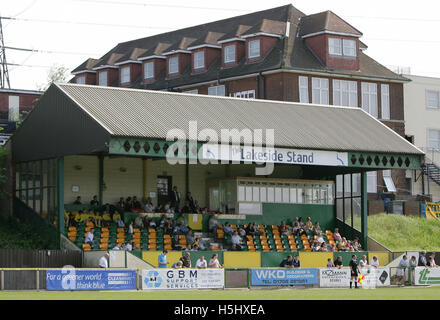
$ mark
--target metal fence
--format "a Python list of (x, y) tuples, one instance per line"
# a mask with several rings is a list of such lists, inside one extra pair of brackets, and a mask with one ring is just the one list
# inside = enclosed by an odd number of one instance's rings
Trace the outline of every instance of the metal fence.
[(82, 252), (78, 251), (62, 250), (30, 250), (8, 249), (0, 250), (0, 268), (61, 268), (66, 265), (70, 265), (77, 268), (81, 268), (83, 265), (83, 261)]

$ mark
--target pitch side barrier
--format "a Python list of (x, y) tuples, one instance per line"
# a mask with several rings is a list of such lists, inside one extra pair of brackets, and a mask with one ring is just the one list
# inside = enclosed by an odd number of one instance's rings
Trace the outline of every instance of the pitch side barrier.
[[(0, 269), (0, 290), (7, 290), (89, 291), (97, 290), (114, 290), (120, 291), (143, 290), (186, 290), (239, 288), (264, 289), (285, 287), (292, 288), (327, 288), (350, 287), (350, 267), (338, 268), (260, 268), (194, 269), (119, 269), (65, 268), (61, 269), (37, 268), (8, 268)], [(383, 287), (393, 285), (414, 285), (418, 286), (435, 285), (440, 285), (440, 268), (432, 268), (418, 267), (414, 268), (382, 267), (370, 267), (360, 269), (361, 273), (358, 282), (359, 286), (367, 288)]]

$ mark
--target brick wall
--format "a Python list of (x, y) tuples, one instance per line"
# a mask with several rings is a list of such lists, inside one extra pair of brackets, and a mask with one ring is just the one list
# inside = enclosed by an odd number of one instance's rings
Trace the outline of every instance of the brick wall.
[(37, 101), (40, 97), (40, 94), (13, 93), (15, 92), (0, 92), (0, 120), (8, 120), (9, 110), (9, 96), (19, 96), (19, 110), (20, 114), (24, 114), (30, 111), (34, 106)]

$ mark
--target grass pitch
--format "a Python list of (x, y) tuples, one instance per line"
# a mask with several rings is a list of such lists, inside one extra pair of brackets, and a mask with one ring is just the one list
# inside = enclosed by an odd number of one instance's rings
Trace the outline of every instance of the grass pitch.
[(159, 291), (139, 291), (121, 292), (99, 291), (71, 292), (37, 291), (18, 291), (0, 292), (0, 300), (440, 300), (440, 286), (433, 286), (431, 287), (392, 287), (372, 289), (291, 289), (254, 290), (242, 289), (210, 290), (181, 290)]

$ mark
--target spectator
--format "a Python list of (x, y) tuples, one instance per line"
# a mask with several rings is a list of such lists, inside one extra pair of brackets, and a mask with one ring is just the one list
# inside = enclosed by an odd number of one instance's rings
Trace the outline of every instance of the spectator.
[(136, 246), (136, 242), (134, 241), (131, 242), (132, 247), (132, 251), (136, 251), (140, 249)]
[(178, 260), (180, 261), (175, 262), (172, 266), (173, 269), (181, 269), (183, 264), (182, 265), (182, 261)]
[(328, 266), (328, 268), (335, 267), (335, 264), (333, 263), (331, 258), (328, 258), (327, 268)]
[(200, 248), (197, 243), (196, 243), (192, 245), (192, 247), (190, 251), (198, 251)]
[(183, 249), (181, 243), (180, 245), (179, 237), (180, 236), (176, 235), (172, 238), (172, 244), (173, 250), (177, 250), (181, 251)]
[(246, 231), (244, 229), (240, 228), (238, 232), (241, 237), (245, 237), (246, 235)]
[(165, 214), (162, 214), (159, 222), (159, 227), (163, 229), (165, 228), (166, 223), (168, 223), (168, 220)]
[(320, 227), (319, 222), (316, 222), (314, 227), (313, 230), (313, 234), (316, 235), (322, 234), (322, 231)]
[(191, 253), (187, 252), (180, 258), (180, 260), (182, 263), (184, 268), (191, 268), (191, 263), (190, 254)]
[(142, 208), (140, 207), (142, 207), (140, 202), (138, 201), (136, 196), (133, 196), (133, 197), (132, 203), (133, 209), (137, 209), (138, 210)]
[(189, 230), (186, 236), (186, 240), (187, 244), (192, 246), (194, 244), (195, 240), (194, 235), (193, 237), (192, 232), (193, 231)]
[(176, 234), (183, 235), (187, 235), (189, 231), (189, 228), (185, 225), (183, 221), (180, 221), (180, 224), (175, 228), (176, 230)]
[(201, 256), (196, 262), (196, 268), (201, 269), (206, 269), (207, 267), (207, 262), (204, 258), (204, 256)]
[(71, 226), (76, 228), (78, 227), (78, 223), (76, 219), (76, 216), (78, 216), (78, 212), (75, 217), (71, 211), (69, 214), (68, 223), (69, 221), (68, 226)]
[(99, 204), (99, 202), (96, 195), (92, 197), (94, 198), (90, 201), (90, 205), (93, 206), (98, 206)]
[(180, 212), (183, 213), (191, 213), (192, 211), (192, 210), (188, 201), (185, 201), (185, 205), (182, 207)]
[(144, 208), (145, 212), (150, 213), (154, 212), (155, 210), (154, 204), (153, 206), (150, 196), (149, 199), (148, 197)]
[(341, 251), (345, 251), (347, 250), (346, 245), (347, 247), (347, 242), (345, 237), (341, 237), (343, 238), (339, 241), (338, 245), (338, 249)]
[(417, 260), (415, 256), (412, 256), (409, 262), (409, 269), (411, 273), (411, 284), (414, 285), (415, 283), (415, 269), (417, 266)]
[(180, 193), (177, 189), (177, 186), (174, 186), (172, 191), (170, 195), (170, 200), (171, 206), (175, 208), (179, 208), (180, 206), (180, 202), (181, 198)]
[(76, 199), (73, 203), (75, 205), (81, 205), (82, 204), (81, 199), (80, 195), (79, 197), (78, 195)]
[(166, 249), (158, 256), (158, 267), (161, 268), (167, 268), (167, 265), (170, 263), (168, 262), (167, 261), (166, 256), (168, 252)]
[(300, 268), (300, 262), (299, 257), (300, 256), (296, 255), (293, 260), (293, 264), (294, 268)]
[(360, 243), (359, 242), (358, 238), (354, 238), (353, 243), (352, 241), (352, 245), (354, 249), (354, 251), (361, 251), (362, 248)]
[(104, 269), (108, 268), (108, 265), (109, 253), (105, 253), (104, 256), (101, 257), (99, 261), (99, 267), (102, 268), (106, 268)]
[(232, 241), (232, 250), (241, 250), (242, 240), (243, 239), (239, 236), (237, 230), (233, 235), (231, 239)]
[(221, 264), (219, 262), (218, 258), (218, 254), (214, 253), (212, 257), (209, 262), (209, 267), (212, 268), (222, 268)]
[(116, 205), (116, 209), (121, 212), (125, 210), (125, 202), (123, 197), (121, 197), (119, 201)]
[(98, 212), (97, 212), (94, 214), (93, 221), (94, 222), (96, 226), (101, 227), (102, 221), (102, 213)]
[(280, 267), (283, 268), (291, 268), (295, 267), (293, 265), (293, 259), (291, 255), (290, 255), (288, 256), (286, 257), (288, 258), (283, 259), (281, 263), (280, 262)]
[(349, 265), (351, 269), (350, 288), (351, 290), (352, 286), (352, 285), (353, 280), (355, 284), (355, 288), (358, 288), (357, 283), (357, 279), (360, 272), (359, 273), (359, 269), (356, 255), (352, 255), (352, 259), (349, 264)]
[(90, 245), (91, 246), (95, 245), (94, 244), (94, 228), (91, 228), (89, 232), (86, 235), (85, 239), (85, 243)]
[(126, 199), (124, 208), (125, 212), (131, 212), (131, 211), (133, 208), (132, 198), (131, 197), (127, 197), (127, 199)]
[(305, 228), (303, 229), (313, 231), (313, 224), (311, 220), (311, 217), (309, 217), (306, 219)]
[(333, 237), (336, 242), (338, 242), (342, 240), (342, 238), (339, 232), (339, 229), (337, 228), (334, 229)]
[(279, 227), (279, 231), (281, 235), (291, 236), (290, 235), (290, 233), (286, 224), (285, 221), (282, 221), (280, 226)]
[(342, 256), (338, 256), (336, 260), (334, 262), (335, 267), (339, 268), (340, 269), (341, 269), (343, 265), (342, 260)]
[(102, 217), (102, 224), (104, 227), (108, 227), (110, 224), (112, 220), (110, 214), (106, 211), (104, 211)]
[(263, 233), (260, 229), (259, 231), (259, 229), (256, 223), (257, 222), (252, 222), (252, 227), (251, 225), (252, 233), (250, 234), (255, 235), (259, 236), (264, 234)]
[(212, 215), (209, 220), (209, 231), (216, 235), (216, 232), (218, 228), (219, 230), (218, 221), (215, 216), (216, 215)]
[(303, 219), (301, 216), (298, 220), (299, 227), (302, 229), (304, 229), (305, 225), (303, 221)]
[(370, 264), (371, 266), (376, 268), (379, 267), (379, 262), (377, 256), (373, 256), (372, 261), (370, 261)]
[(298, 221), (294, 222), (292, 230), (293, 235), (299, 235), (299, 232), (301, 228), (300, 227), (298, 222), (296, 222)]
[(437, 267), (435, 260), (435, 253), (432, 253), (430, 256), (429, 260), (427, 264), (430, 267)]
[(333, 242), (330, 246), (330, 250), (328, 251), (334, 252), (338, 251), (337, 250), (336, 244), (334, 243)]
[(427, 265), (426, 255), (426, 251), (425, 250), (421, 252), (419, 256), (418, 262), (418, 266), (421, 266), (426, 267)]
[(172, 225), (172, 222), (168, 220), (165, 224), (164, 229), (164, 233), (169, 235), (173, 235), (173, 229), (174, 229)]
[(133, 222), (131, 221), (128, 228), (128, 233), (132, 235), (134, 233)]
[(113, 220), (117, 225), (120, 228), (124, 228), (125, 226), (123, 221), (122, 220), (120, 213), (117, 211), (116, 211), (113, 216)]
[(328, 252), (327, 244), (324, 242), (322, 242), (320, 248), (320, 250), (318, 251), (323, 252)]
[(133, 249), (133, 247), (131, 243), (129, 242), (127, 242), (125, 246), (125, 250), (130, 251), (134, 250)]
[(317, 237), (316, 241), (320, 244), (325, 243), (324, 239), (323, 238), (322, 233), (319, 233), (317, 236)]
[(368, 264), (367, 260), (366, 255), (365, 256), (364, 254), (359, 262), (359, 267), (362, 268), (368, 267)]
[(402, 281), (406, 281), (406, 273), (409, 266), (409, 263), (406, 255), (403, 255), (402, 259), (399, 263), (398, 267), (396, 271), (396, 284), (399, 285), (404, 285), (404, 282)]
[(114, 250), (121, 250), (121, 246), (120, 243), (118, 243), (111, 249)]
[(196, 213), (197, 211), (195, 206), (195, 202), (191, 194), (191, 192), (187, 192), (186, 198), (186, 202), (187, 202), (191, 211), (189, 212), (193, 213)]
[(224, 226), (224, 233), (228, 235), (232, 235), (233, 234), (233, 230), (229, 223), (227, 221)]
[(151, 219), (149, 223), (149, 227), (155, 229), (156, 229), (157, 226), (155, 221), (152, 219)]
[[(143, 218), (141, 214), (138, 214), (135, 219), (134, 222), (134, 226), (136, 226), (138, 228), (143, 229), (144, 227)], [(144, 226), (147, 227), (149, 226)]]

